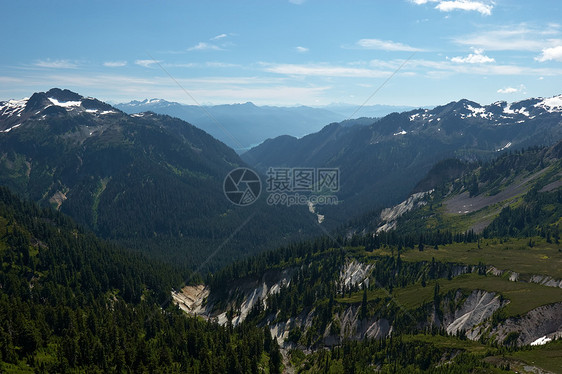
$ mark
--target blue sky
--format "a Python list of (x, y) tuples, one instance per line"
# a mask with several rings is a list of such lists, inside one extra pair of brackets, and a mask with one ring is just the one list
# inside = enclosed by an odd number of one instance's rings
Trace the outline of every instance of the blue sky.
[(466, 98), (485, 104), (499, 100), (514, 101), (529, 97), (562, 95), (562, 2), (555, 0), (524, 1), (516, 0), (413, 0), (341, 1), (319, 0), (203, 1), (72, 1), (3, 1), (1, 31), (3, 39), (0, 61), (0, 99), (20, 98), (54, 87), (66, 88), (113, 103), (157, 97), (189, 104), (211, 104), (253, 102), (259, 105), (326, 105), (332, 103), (362, 104), (373, 94), (368, 104), (428, 106)]

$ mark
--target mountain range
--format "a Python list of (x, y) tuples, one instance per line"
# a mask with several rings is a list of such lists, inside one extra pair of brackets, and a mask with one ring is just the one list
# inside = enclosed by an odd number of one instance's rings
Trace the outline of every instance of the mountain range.
[(484, 106), (468, 100), (463, 100), (429, 109), (419, 109), (387, 115), (369, 125), (349, 126), (339, 123), (330, 124), (318, 132), (298, 139), (290, 136), (282, 136), (268, 140), (242, 155), (242, 159), (257, 169), (264, 172), (271, 167), (328, 167), (340, 169), (339, 205), (319, 207), (319, 212), (325, 215), (325, 221), (337, 220), (340, 224), (347, 219), (403, 201), (434, 164), (443, 159), (453, 157), (471, 161), (488, 159), (509, 150), (538, 145), (549, 145), (562, 137), (562, 95), (550, 98), (533, 98), (514, 103), (498, 102)]
[(226, 105), (188, 105), (167, 101), (163, 99), (147, 99), (140, 101), (134, 101), (116, 104), (115, 107), (129, 114), (140, 113), (150, 111), (160, 114), (164, 114), (179, 118), (190, 123), (203, 130), (232, 148), (238, 153), (242, 153), (270, 138), (274, 138), (281, 135), (288, 135), (299, 137), (318, 131), (328, 123), (344, 121), (354, 112), (362, 117), (382, 117), (390, 113), (412, 109), (411, 107), (380, 105), (363, 106), (358, 110), (357, 106), (346, 104), (333, 104), (322, 107), (297, 106), (293, 107), (258, 106), (250, 102)]
[(257, 106), (250, 102), (239, 104), (207, 106), (186, 105), (161, 99), (148, 99), (141, 101), (134, 101), (115, 105), (115, 107), (129, 114), (140, 113), (150, 111), (160, 114), (165, 114), (182, 119), (198, 127), (229, 146), (237, 152), (241, 153), (262, 142), (266, 139), (275, 137), (284, 134), (288, 134), (299, 137), (319, 130), (327, 123), (345, 120), (344, 116), (326, 109), (315, 108), (303, 106), (289, 107)]

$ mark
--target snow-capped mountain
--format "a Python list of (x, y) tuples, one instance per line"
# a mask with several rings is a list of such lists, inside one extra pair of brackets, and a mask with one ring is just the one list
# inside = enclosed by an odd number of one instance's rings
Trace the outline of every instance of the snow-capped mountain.
[(123, 113), (110, 105), (90, 97), (84, 97), (71, 91), (55, 88), (43, 93), (35, 93), (30, 98), (26, 98), (19, 100), (11, 100), (0, 102), (0, 132), (8, 132), (18, 127), (27, 120), (44, 120), (47, 116), (65, 113), (75, 116), (81, 115), (85, 113), (97, 116), (103, 116), (113, 114), (121, 114)]

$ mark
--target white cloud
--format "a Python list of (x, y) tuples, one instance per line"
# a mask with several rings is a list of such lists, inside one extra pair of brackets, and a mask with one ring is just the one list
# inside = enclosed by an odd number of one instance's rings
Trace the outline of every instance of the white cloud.
[(109, 62), (104, 62), (103, 65), (107, 67), (122, 67), (127, 65), (127, 62), (125, 61), (107, 61)]
[(159, 60), (145, 59), (140, 59), (142, 60), (137, 60), (136, 59), (135, 64), (143, 67), (148, 68), (152, 67), (153, 64), (157, 64), (163, 62)]
[(479, 12), (483, 15), (490, 15), (493, 8), (493, 6), (478, 1), (462, 0), (456, 0), (452, 1), (441, 1), (435, 8), (444, 12), (448, 12), (456, 10), (475, 11)]
[(467, 45), (491, 51), (505, 51), (509, 50), (522, 51), (540, 51), (545, 48), (562, 44), (562, 39), (551, 38), (559, 34), (558, 25), (550, 24), (546, 27), (532, 27), (525, 24), (505, 26), (496, 29), (486, 30), (478, 33), (474, 33), (453, 38), (454, 42), (461, 45)]
[(511, 94), (520, 92), (524, 92), (526, 89), (526, 88), (522, 83), (518, 88), (512, 87), (508, 87), (502, 88), (497, 90), (497, 93), (504, 94)]
[(483, 54), (485, 52), (481, 49), (474, 49), (474, 53), (472, 53), (465, 57), (455, 57), (451, 58), (451, 61), (457, 63), (466, 63), (475, 64), (490, 63), (495, 62), (495, 60)]
[(369, 49), (383, 50), (390, 51), (407, 51), (411, 52), (424, 51), (418, 48), (412, 47), (408, 45), (397, 42), (380, 40), (381, 39), (362, 39), (355, 43), (358, 46), (362, 48)]
[(438, 3), (434, 8), (444, 12), (449, 12), (457, 10), (471, 11), (475, 11), (480, 13), (483, 15), (490, 15), (493, 8), (493, 2), (488, 2), (469, 0), (411, 0), (414, 4), (421, 5), (429, 3)]
[(309, 48), (304, 47), (300, 46), (298, 46), (295, 48), (297, 52), (301, 53), (305, 53), (309, 51)]
[(338, 77), (366, 77), (375, 78), (388, 76), (391, 72), (361, 68), (353, 68), (342, 66), (336, 66), (320, 64), (314, 65), (282, 64), (266, 64), (265, 71), (284, 75), (311, 76)]
[(198, 44), (192, 47), (188, 48), (188, 51), (201, 50), (222, 50), (222, 48), (216, 45), (204, 42), (199, 42)]
[(217, 40), (225, 38), (228, 36), (228, 35), (224, 33), (222, 34), (216, 35), (216, 36), (210, 39), (211, 40)]
[(52, 60), (48, 59), (46, 60), (41, 60), (37, 61), (34, 65), (38, 67), (46, 68), (65, 69), (70, 69), (77, 68), (77, 64), (74, 63), (67, 60)]
[(562, 62), (562, 45), (543, 49), (541, 55), (534, 59), (540, 62), (550, 61), (552, 60)]

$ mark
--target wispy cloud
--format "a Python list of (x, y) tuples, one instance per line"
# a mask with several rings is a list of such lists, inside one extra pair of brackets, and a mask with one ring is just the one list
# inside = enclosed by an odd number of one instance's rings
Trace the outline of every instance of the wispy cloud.
[(495, 62), (495, 59), (489, 57), (483, 54), (485, 52), (481, 49), (474, 49), (474, 53), (470, 53), (468, 56), (464, 57), (459, 57), (461, 56), (451, 58), (451, 61), (457, 63), (464, 63), (477, 64), (490, 63)]
[(539, 56), (534, 59), (540, 62), (551, 61), (553, 61), (551, 60), (562, 62), (562, 45), (561, 45), (549, 48), (544, 48), (540, 56)]
[[(506, 76), (520, 76), (524, 75), (531, 76), (555, 76), (562, 75), (562, 68), (538, 68), (521, 65), (514, 65), (487, 63), (462, 63), (454, 62), (450, 59), (437, 61), (424, 59), (413, 59), (408, 61), (401, 75), (412, 72), (432, 78), (444, 78), (452, 74), (465, 75), (474, 75), (493, 76), (497, 75)], [(385, 61), (381, 60), (373, 60), (369, 62), (369, 65), (375, 68), (382, 69), (394, 70), (404, 62), (403, 58)]]
[(165, 67), (180, 68), (227, 68), (240, 67), (240, 65), (230, 63), (211, 61), (207, 62), (201, 63), (189, 62), (191, 63), (167, 63), (161, 64)]
[(38, 67), (46, 68), (61, 69), (73, 69), (78, 67), (79, 66), (75, 63), (71, 62), (67, 60), (52, 60), (49, 59), (45, 60), (41, 60), (37, 61), (34, 65)]
[(361, 39), (356, 42), (356, 46), (366, 49), (370, 49), (390, 51), (400, 51), (417, 52), (424, 50), (417, 48), (401, 43), (392, 41), (388, 41), (377, 39)]
[(222, 48), (214, 44), (203, 42), (199, 42), (199, 43), (192, 47), (188, 48), (188, 51), (192, 51), (211, 50), (222, 50)]
[(159, 60), (145, 59), (135, 60), (135, 64), (143, 67), (148, 68), (152, 67), (155, 64), (163, 62)]
[(453, 38), (454, 42), (461, 45), (467, 45), (487, 50), (498, 51), (505, 51), (509, 50), (522, 51), (540, 51), (545, 48), (551, 47), (562, 44), (562, 40), (552, 37), (559, 34), (558, 25), (550, 24), (545, 27), (532, 27), (526, 24), (520, 24), (516, 25), (511, 25), (461, 36)]
[[(323, 101), (323, 95), (333, 87), (327, 85), (304, 85), (298, 82), (290, 83), (280, 78), (248, 77), (229, 77), (218, 76), (189, 79), (183, 78), (176, 78), (199, 102), (220, 103), (230, 103), (251, 101), (261, 105), (293, 105), (297, 103), (309, 103), (318, 100)], [(72, 74), (67, 72), (58, 74), (43, 74), (32, 76), (23, 83), (14, 82), (20, 87), (27, 87), (25, 92), (39, 91), (43, 87), (66, 87), (80, 93), (115, 102), (122, 102), (149, 97), (157, 97), (184, 103), (192, 103), (190, 98), (172, 81), (167, 77), (144, 77), (115, 74)]]
[(364, 68), (360, 68), (341, 66), (337, 66), (322, 64), (310, 64), (306, 65), (292, 64), (261, 64), (265, 66), (264, 70), (268, 72), (293, 76), (312, 76), (335, 77), (366, 77), (375, 78), (388, 76), (391, 72)]
[(509, 87), (501, 88), (497, 90), (497, 93), (504, 94), (511, 94), (516, 93), (523, 92), (527, 89), (526, 88), (522, 83), (518, 88), (513, 87)]
[(211, 40), (219, 40), (227, 37), (229, 35), (224, 33), (222, 34), (216, 35), (216, 36), (210, 39)]
[(437, 3), (435, 9), (445, 12), (449, 12), (457, 10), (470, 11), (475, 11), (484, 15), (491, 15), (493, 7), (493, 2), (488, 2), (469, 0), (412, 0), (410, 1), (418, 5), (421, 5), (429, 3)]
[(295, 50), (300, 53), (305, 53), (309, 51), (309, 48), (304, 47), (300, 46), (296, 46), (298, 47), (295, 47)]
[(306, 0), (289, 0), (290, 3), (294, 4), (299, 5), (303, 4)]
[(103, 63), (103, 65), (107, 67), (123, 67), (127, 65), (127, 62), (125, 61), (108, 61)]

